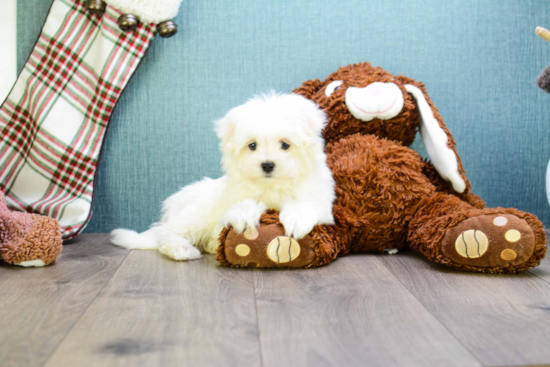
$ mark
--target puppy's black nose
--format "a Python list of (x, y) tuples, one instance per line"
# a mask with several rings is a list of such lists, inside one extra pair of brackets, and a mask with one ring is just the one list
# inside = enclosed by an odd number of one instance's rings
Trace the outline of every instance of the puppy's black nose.
[(265, 173), (269, 173), (272, 172), (275, 166), (276, 165), (272, 162), (268, 161), (264, 162), (261, 165), (262, 168)]

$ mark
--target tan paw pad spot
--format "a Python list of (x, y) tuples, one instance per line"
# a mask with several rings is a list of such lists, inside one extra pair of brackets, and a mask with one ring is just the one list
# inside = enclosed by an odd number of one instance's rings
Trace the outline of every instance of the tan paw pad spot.
[(257, 230), (258, 229), (254, 228), (251, 230), (245, 230), (243, 234), (246, 239), (251, 240), (256, 239), (258, 236), (259, 235)]
[(501, 216), (497, 216), (493, 221), (493, 224), (497, 226), (504, 226), (508, 222), (507, 218)]
[(514, 250), (510, 249), (506, 249), (501, 252), (501, 257), (503, 260), (510, 261), (514, 260), (517, 256), (517, 254)]
[(459, 255), (465, 258), (476, 258), (480, 257), (487, 251), (488, 247), (488, 239), (486, 235), (481, 231), (472, 229), (462, 232), (457, 238), (455, 242), (455, 249)]
[(249, 246), (245, 244), (238, 244), (240, 245), (236, 246), (235, 251), (239, 256), (247, 256), (250, 252), (251, 251)]
[(292, 261), (298, 257), (300, 253), (301, 249), (300, 245), (297, 241), (290, 237), (283, 236), (279, 236), (272, 240), (267, 247), (267, 255), (273, 262), (278, 263), (287, 263)]
[(521, 237), (521, 233), (517, 230), (513, 229), (509, 230), (505, 233), (505, 239), (509, 242), (515, 242), (519, 241)]

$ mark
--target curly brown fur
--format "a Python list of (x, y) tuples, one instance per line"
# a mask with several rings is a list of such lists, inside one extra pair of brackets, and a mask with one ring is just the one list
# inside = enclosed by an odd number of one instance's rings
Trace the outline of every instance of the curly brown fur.
[(228, 267), (235, 266), (227, 260), (227, 257), (225, 253), (225, 247), (227, 236), (231, 229), (229, 228), (224, 228), (220, 233), (218, 241), (219, 245), (216, 250), (216, 259), (221, 265), (228, 266), (230, 266)]
[(54, 263), (62, 249), (62, 242), (60, 229), (58, 223), (55, 219), (35, 214), (8, 211), (3, 195), (0, 191), (0, 258), (4, 261), (10, 264), (19, 264), (26, 261), (37, 260), (41, 260), (47, 265)]
[[(345, 242), (341, 240), (342, 233), (337, 233), (336, 227), (323, 225), (324, 226), (315, 226), (310, 235), (316, 245), (314, 251), (316, 256), (312, 262), (308, 265), (295, 268), (311, 268), (321, 266), (330, 263), (338, 256), (349, 251), (349, 247), (347, 250), (342, 248), (341, 244)], [(238, 266), (228, 261), (225, 249), (225, 245), (227, 241), (227, 237), (231, 229), (225, 227), (220, 234), (219, 241), (219, 245), (216, 252), (216, 259), (221, 265), (234, 267)], [(281, 225), (279, 218), (279, 213), (273, 210), (269, 210), (265, 213), (261, 215), (260, 224), (276, 224)]]
[[(306, 81), (303, 85), (293, 91), (314, 101), (328, 114), (329, 120), (323, 134), (324, 138), (328, 142), (357, 133), (364, 135), (373, 135), (398, 142), (405, 146), (409, 146), (413, 142), (420, 123), (420, 115), (412, 96), (405, 90), (405, 85), (409, 84), (417, 87), (422, 91), (440, 126), (448, 137), (447, 146), (454, 151), (457, 158), (459, 172), (466, 185), (465, 196), (471, 191), (471, 187), (457, 150), (454, 138), (446, 126), (439, 112), (429, 97), (423, 84), (411, 78), (401, 75), (395, 76), (379, 67), (374, 67), (369, 63), (365, 62), (341, 67), (321, 82), (319, 79)], [(346, 91), (350, 87), (363, 88), (375, 82), (392, 83), (397, 85), (403, 94), (404, 105), (401, 111), (396, 117), (386, 120), (375, 119), (366, 123), (353, 117), (348, 111), (345, 100)], [(335, 80), (342, 80), (343, 84), (329, 97), (325, 96), (325, 90), (328, 85)]]
[[(491, 273), (519, 273), (539, 265), (545, 255), (547, 246), (544, 228), (542, 224), (535, 215), (510, 208), (477, 209), (453, 196), (442, 193), (433, 193), (435, 194), (422, 200), (419, 204), (420, 208), (409, 225), (408, 243), (411, 249), (419, 251), (432, 261), (463, 271)], [(535, 250), (529, 259), (518, 266), (510, 266), (504, 267), (500, 266), (487, 268), (455, 263), (446, 257), (441, 251), (441, 244), (448, 228), (452, 228), (467, 219), (489, 214), (511, 214), (527, 221), (529, 225), (535, 234)]]
[[(373, 67), (368, 63), (361, 63), (339, 68), (322, 82), (319, 80), (307, 81), (301, 86), (294, 90), (294, 92), (314, 101), (330, 116), (328, 124), (324, 131), (323, 136), (327, 142), (357, 133), (374, 135), (392, 140), (398, 141), (407, 146), (413, 142), (418, 126), (419, 117), (414, 100), (406, 91), (403, 83), (398, 82), (392, 74), (379, 67)], [(353, 117), (349, 112), (345, 103), (345, 94), (348, 87), (364, 87), (374, 82), (394, 82), (400, 87), (405, 99), (405, 103), (401, 113), (393, 119), (387, 120), (375, 120), (365, 123)], [(336, 80), (341, 80), (345, 82), (329, 98), (325, 94), (325, 86)]]
[[(434, 104), (429, 97), (423, 84), (403, 75), (395, 76), (379, 67), (373, 67), (368, 62), (341, 67), (322, 81), (318, 79), (304, 82), (295, 92), (315, 101), (328, 115), (328, 124), (324, 132), (328, 161), (336, 181), (337, 198), (334, 208), (336, 227), (346, 234), (341, 240), (348, 251), (379, 251), (389, 247), (401, 248), (406, 245), (415, 246), (415, 230), (419, 231), (417, 245), (439, 243), (442, 238), (421, 235), (430, 228), (424, 226), (430, 217), (441, 234), (455, 222), (445, 222), (449, 213), (455, 213), (455, 221), (460, 221), (461, 215), (459, 208), (473, 216), (480, 215), (485, 203), (481, 198), (471, 192), (471, 186), (457, 150), (455, 141)], [(467, 185), (463, 193), (456, 193), (449, 182), (443, 180), (429, 161), (420, 161), (418, 155), (406, 147), (413, 141), (420, 124), (420, 115), (415, 102), (405, 89), (406, 84), (414, 85), (422, 91), (438, 123), (447, 136), (447, 145), (456, 155), (460, 175)], [(391, 82), (396, 84), (403, 93), (404, 103), (402, 111), (392, 119), (364, 122), (353, 117), (346, 107), (345, 96), (348, 87), (365, 87), (374, 82)], [(531, 259), (518, 268), (491, 269), (495, 272), (514, 272), (524, 270), (537, 264), (546, 248), (542, 224), (534, 216), (527, 220), (536, 235), (536, 249)], [(344, 82), (328, 98), (325, 94), (325, 88), (336, 79)], [(452, 266), (471, 271), (484, 271), (488, 270), (455, 264)], [(519, 213), (527, 214), (510, 208), (506, 213)], [(436, 254), (425, 252), (430, 259)], [(429, 213), (423, 217), (423, 210)], [(416, 221), (409, 223), (414, 216)], [(492, 212), (488, 208), (484, 213)], [(435, 202), (429, 203), (435, 197)]]
[[(318, 79), (305, 81), (295, 92), (315, 101), (328, 115), (328, 123), (325, 131), (327, 161), (336, 182), (336, 198), (333, 209), (335, 224), (331, 226), (318, 226), (309, 234), (314, 238), (316, 258), (308, 267), (327, 264), (338, 256), (353, 251), (381, 251), (388, 248), (400, 248), (409, 247), (422, 253), (429, 259), (444, 265), (466, 271), (497, 273), (514, 273), (526, 270), (539, 264), (546, 251), (546, 241), (543, 225), (534, 215), (514, 209), (487, 209), (483, 200), (472, 192), (453, 137), (435, 106), (428, 96), (423, 84), (405, 76), (396, 76), (378, 67), (372, 67), (368, 62), (340, 68), (323, 81)], [(457, 225), (466, 220), (492, 214), (510, 214), (526, 228), (534, 242), (532, 255), (524, 262), (516, 265), (485, 267), (460, 264), (451, 260), (442, 253), (442, 245), (445, 234), (461, 230)], [(459, 173), (465, 182), (466, 190), (462, 193), (456, 193), (448, 181), (443, 180), (429, 161), (422, 160), (418, 154), (408, 147), (413, 141), (420, 124), (420, 114), (415, 102), (405, 89), (407, 83), (421, 90), (439, 125), (447, 137), (447, 145), (456, 155)], [(348, 87), (365, 87), (374, 82), (393, 82), (403, 94), (404, 104), (402, 111), (392, 119), (364, 122), (353, 117), (346, 107), (345, 94)], [(230, 265), (223, 255), (223, 246), (228, 230), (224, 230), (220, 238), (221, 245), (218, 251), (218, 259), (222, 264)], [(343, 82), (328, 98), (325, 94), (325, 88), (336, 79)], [(275, 213), (270, 211), (262, 220), (278, 221)]]
[(370, 135), (356, 134), (327, 145), (326, 149), (328, 165), (332, 170), (336, 185), (337, 198), (334, 204), (336, 226), (341, 227), (347, 234), (351, 251), (381, 251), (389, 247), (401, 248), (406, 242), (408, 221), (414, 213), (412, 209), (418, 200), (436, 190), (422, 174), (422, 160), (416, 152), (395, 142)]
[[(219, 239), (219, 245), (216, 251), (216, 260), (223, 265), (228, 266), (236, 266), (227, 260), (225, 249), (226, 240), (231, 228), (224, 228), (220, 234)], [(260, 217), (260, 224), (276, 224), (281, 225), (279, 218), (279, 213), (274, 210), (269, 210)]]
[(457, 193), (454, 191), (450, 182), (444, 180), (437, 172), (434, 166), (428, 161), (424, 159), (424, 166), (422, 172), (435, 187), (436, 191), (446, 193), (457, 197), (475, 207), (481, 209), (486, 207), (486, 203), (479, 196), (472, 193), (473, 192)]

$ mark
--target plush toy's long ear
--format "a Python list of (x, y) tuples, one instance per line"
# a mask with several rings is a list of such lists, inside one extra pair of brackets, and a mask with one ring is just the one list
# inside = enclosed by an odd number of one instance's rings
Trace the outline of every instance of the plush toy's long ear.
[(315, 79), (313, 80), (308, 80), (303, 83), (300, 87), (296, 88), (293, 92), (297, 94), (301, 95), (311, 100), (313, 99), (313, 95), (322, 88), (323, 84), (323, 82), (319, 79)]
[(422, 85), (419, 82), (417, 85), (409, 84), (405, 85), (406, 90), (412, 95), (416, 102), (420, 115), (420, 123), (419, 128), (422, 139), (431, 162), (441, 177), (447, 181), (450, 181), (455, 192), (460, 193), (465, 193), (465, 191), (470, 191), (471, 187), (457, 151), (455, 141), (452, 135), (444, 123), (439, 113), (427, 95)]

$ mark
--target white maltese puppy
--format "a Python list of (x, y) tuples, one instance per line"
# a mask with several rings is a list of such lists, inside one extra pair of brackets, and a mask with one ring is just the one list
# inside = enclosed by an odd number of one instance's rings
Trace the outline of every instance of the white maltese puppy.
[(216, 122), (216, 133), (221, 140), (222, 162), (225, 175), (218, 179), (205, 179), (185, 187), (164, 201), (162, 211), (162, 220), (141, 234), (120, 228), (112, 232), (112, 243), (130, 249), (155, 249), (175, 260), (199, 259), (201, 252), (214, 253), (218, 246), (218, 238), (223, 227), (231, 227), (238, 233), (245, 231), (254, 234), (258, 229), (260, 216), (268, 209), (280, 210), (280, 220), (285, 229), (286, 235), (299, 239), (305, 237), (316, 224), (333, 224), (332, 204), (335, 198), (333, 177), (327, 165), (321, 133), (326, 123), (325, 113), (314, 102), (295, 94), (272, 94), (256, 97), (229, 111), (225, 117)]

